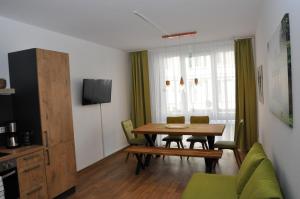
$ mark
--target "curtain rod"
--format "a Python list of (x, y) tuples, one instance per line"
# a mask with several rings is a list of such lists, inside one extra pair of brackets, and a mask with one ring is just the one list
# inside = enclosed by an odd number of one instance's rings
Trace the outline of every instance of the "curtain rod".
[(244, 36), (235, 36), (231, 38), (234, 40), (245, 39), (250, 38), (251, 39), (255, 39), (255, 35), (246, 35)]

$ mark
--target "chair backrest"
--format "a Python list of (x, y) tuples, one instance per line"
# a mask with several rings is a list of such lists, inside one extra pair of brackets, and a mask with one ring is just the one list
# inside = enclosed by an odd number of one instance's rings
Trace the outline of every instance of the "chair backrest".
[(184, 124), (185, 122), (185, 117), (183, 116), (177, 116), (175, 117), (167, 117), (167, 124)]
[(239, 121), (238, 130), (236, 133), (234, 141), (235, 141), (236, 145), (238, 145), (240, 141), (240, 137), (241, 135), (244, 131), (244, 120), (242, 119)]
[(282, 199), (284, 198), (281, 191), (279, 183), (277, 179), (275, 171), (270, 160), (266, 159), (264, 159), (255, 170), (248, 181), (243, 190), (239, 198), (242, 199), (251, 199), (255, 198), (272, 199)]
[(130, 144), (130, 140), (134, 139), (135, 137), (136, 136), (132, 133), (133, 127), (133, 125), (131, 120), (125, 120), (127, 121), (122, 121), (121, 123), (124, 133), (129, 144)]
[(237, 194), (240, 195), (245, 186), (248, 181), (255, 170), (262, 161), (267, 158), (267, 157), (264, 151), (263, 146), (259, 143), (255, 143), (251, 148), (244, 159), (241, 165), (236, 178), (236, 182)]
[(190, 119), (190, 123), (193, 124), (209, 124), (209, 116), (191, 116)]

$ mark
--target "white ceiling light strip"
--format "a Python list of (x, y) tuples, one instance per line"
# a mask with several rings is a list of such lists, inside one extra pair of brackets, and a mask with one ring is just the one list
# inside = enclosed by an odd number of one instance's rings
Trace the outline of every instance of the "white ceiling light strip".
[(135, 10), (134, 12), (133, 10), (133, 13), (144, 21), (149, 24), (156, 29), (161, 33), (166, 34), (164, 35), (168, 35), (168, 33), (161, 28), (161, 27), (156, 24), (151, 20), (142, 14)]

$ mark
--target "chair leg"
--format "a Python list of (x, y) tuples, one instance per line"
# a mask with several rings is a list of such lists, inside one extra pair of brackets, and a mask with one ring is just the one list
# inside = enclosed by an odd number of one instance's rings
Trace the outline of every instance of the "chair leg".
[(201, 142), (202, 148), (203, 149), (205, 150), (206, 148), (204, 142)]
[(125, 161), (126, 163), (128, 161), (130, 153), (127, 153), (127, 155)]
[(205, 143), (204, 141), (204, 144), (207, 150), (209, 149), (209, 148), (206, 141)]
[(184, 149), (183, 143), (181, 139), (180, 144), (183, 149)]
[[(171, 142), (167, 141), (165, 147), (166, 148), (170, 148), (170, 143)], [(165, 157), (165, 155), (163, 155), (163, 160)]]
[(241, 162), (238, 150), (237, 149), (233, 149), (233, 150), (235, 157), (236, 160), (237, 162), (239, 168), (241, 164)]
[[(179, 141), (176, 141), (177, 145), (179, 149), (181, 148), (180, 145)], [(181, 161), (182, 160), (182, 156), (180, 156)]]
[[(193, 149), (194, 148), (194, 144), (195, 144), (192, 140), (190, 143), (189, 149)], [(188, 156), (187, 159), (188, 160), (190, 156)]]

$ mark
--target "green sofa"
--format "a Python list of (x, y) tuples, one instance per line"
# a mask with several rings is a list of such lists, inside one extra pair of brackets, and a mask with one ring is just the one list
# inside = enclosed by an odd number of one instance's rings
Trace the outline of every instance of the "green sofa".
[(266, 155), (261, 144), (257, 143), (256, 142), (248, 153), (243, 162), (237, 175), (235, 176), (230, 176), (214, 174), (197, 173), (193, 175), (183, 193), (182, 199), (282, 199), (283, 197), (272, 164)]

